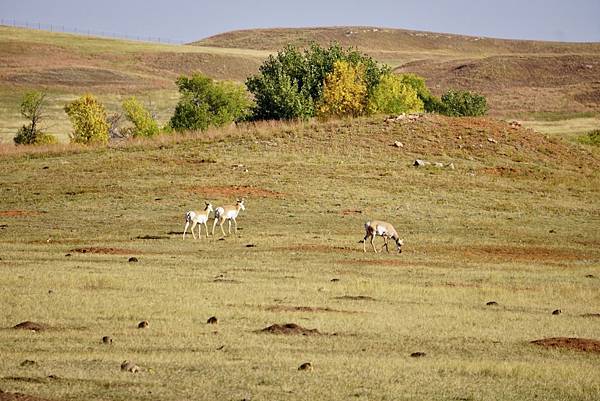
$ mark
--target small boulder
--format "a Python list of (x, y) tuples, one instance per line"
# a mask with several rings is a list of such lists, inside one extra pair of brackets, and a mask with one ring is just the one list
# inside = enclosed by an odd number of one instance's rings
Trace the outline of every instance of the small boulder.
[(394, 146), (398, 148), (403, 148), (404, 146), (404, 144), (403, 143), (399, 141), (395, 141), (393, 145)]
[(488, 306), (496, 306), (499, 304), (495, 301), (490, 301), (485, 304)]
[(149, 322), (146, 320), (142, 320), (144, 321), (139, 322), (137, 327), (141, 329), (149, 327)]
[(420, 159), (416, 159), (413, 164), (413, 166), (418, 167), (424, 167), (431, 164), (431, 163)]
[(139, 262), (138, 258), (136, 257), (130, 257), (128, 260), (129, 263), (135, 263)]
[(217, 324), (218, 322), (218, 321), (217, 317), (213, 316), (211, 317), (207, 320), (207, 324)]
[(112, 344), (113, 340), (110, 336), (103, 336), (102, 339), (102, 343), (107, 344)]
[(414, 352), (409, 355), (414, 358), (425, 357), (427, 353), (419, 351), (418, 352)]
[(553, 311), (552, 314), (553, 315), (559, 315), (563, 312), (559, 309), (557, 309)]

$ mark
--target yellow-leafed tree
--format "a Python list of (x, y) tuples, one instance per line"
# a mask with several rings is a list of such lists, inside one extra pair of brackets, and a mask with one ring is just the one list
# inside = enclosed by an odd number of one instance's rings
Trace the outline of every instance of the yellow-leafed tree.
[(87, 94), (66, 105), (64, 109), (69, 117), (73, 127), (73, 131), (71, 135), (71, 142), (86, 144), (94, 144), (98, 143), (103, 144), (107, 143), (109, 139), (109, 125), (107, 121), (107, 116), (105, 108), (93, 95)]
[(342, 60), (335, 62), (331, 73), (327, 74), (323, 86), (323, 94), (318, 109), (319, 116), (358, 116), (362, 114), (366, 111), (367, 101), (367, 87), (364, 70), (360, 65), (354, 65)]
[(396, 114), (410, 112), (422, 112), (424, 109), (423, 101), (419, 98), (417, 90), (407, 83), (403, 82), (403, 78), (393, 74), (389, 73), (382, 76), (380, 81), (369, 100), (369, 106), (368, 108), (370, 113), (391, 113)]

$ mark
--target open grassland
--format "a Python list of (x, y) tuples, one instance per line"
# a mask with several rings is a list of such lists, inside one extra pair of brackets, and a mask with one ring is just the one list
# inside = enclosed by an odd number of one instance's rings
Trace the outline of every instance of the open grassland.
[[(4, 147), (0, 162), (0, 323), (0, 389), (55, 400), (243, 400), (393, 400), (597, 400), (600, 396), (600, 353), (540, 347), (529, 341), (550, 337), (573, 337), (600, 340), (600, 207), (600, 157), (597, 148), (578, 145), (489, 119), (455, 119), (427, 116), (415, 121), (384, 122), (381, 118), (298, 124), (265, 124), (183, 137), (163, 137), (151, 142), (132, 142), (106, 149), (54, 148), (36, 153)], [(245, 197), (248, 209), (240, 213), (238, 237), (182, 241), (183, 214), (208, 200), (219, 206), (238, 197)], [(363, 223), (375, 217), (391, 221), (406, 241), (403, 254), (375, 254), (362, 252)], [(287, 335), (259, 332), (270, 325), (287, 323), (319, 331), (308, 335)], [(415, 158), (454, 164), (455, 170), (411, 167)], [(27, 320), (50, 326), (43, 331), (16, 330), (11, 327)], [(122, 360), (133, 361), (143, 369), (136, 374), (119, 370)], [(312, 362), (312, 371), (297, 370), (303, 362)], [(102, 344), (101, 336), (112, 336), (112, 345)], [(218, 325), (205, 324), (210, 316), (218, 317)], [(148, 320), (149, 328), (137, 329), (140, 320)], [(401, 140), (402, 148), (389, 146)]]
[[(478, 91), (487, 97), (491, 115), (502, 118), (517, 118), (536, 122), (544, 112), (569, 118), (583, 114), (598, 119), (600, 107), (600, 43), (565, 43), (505, 40), (403, 30), (360, 27), (299, 29), (265, 29), (229, 32), (188, 45), (153, 44), (4, 27), (0, 27), (0, 143), (9, 143), (23, 122), (18, 110), (22, 95), (29, 90), (43, 90), (49, 93), (48, 131), (67, 142), (70, 126), (63, 109), (65, 103), (85, 93), (93, 93), (102, 100), (110, 111), (117, 111), (123, 98), (132, 94), (142, 98), (155, 113), (161, 125), (168, 121), (178, 96), (174, 82), (178, 76), (198, 71), (216, 79), (226, 79), (242, 82), (250, 75), (255, 73), (266, 57), (289, 43), (303, 47), (312, 41), (326, 46), (334, 42), (357, 49), (392, 67), (397, 72), (414, 72), (424, 77), (434, 94), (439, 95), (450, 88)], [(550, 132), (560, 126), (557, 122), (546, 129)]]

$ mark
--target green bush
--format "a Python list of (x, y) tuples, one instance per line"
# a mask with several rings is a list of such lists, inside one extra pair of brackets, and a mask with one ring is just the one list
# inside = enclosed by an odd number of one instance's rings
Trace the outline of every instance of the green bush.
[(580, 142), (587, 144), (596, 146), (600, 146), (600, 129), (596, 129), (596, 130), (591, 131), (579, 138)]
[(367, 89), (367, 98), (371, 95), (382, 74), (389, 71), (388, 67), (378, 65), (372, 58), (353, 50), (342, 48), (336, 44), (325, 49), (313, 43), (309, 48), (302, 51), (292, 46), (288, 46), (274, 55), (269, 56), (259, 69), (259, 74), (250, 77), (246, 82), (247, 89), (254, 95), (256, 103), (252, 115), (252, 119), (288, 119), (313, 117), (317, 112), (317, 105), (322, 104), (323, 89), (326, 76), (333, 72), (335, 62), (344, 61), (356, 68), (360, 65), (364, 75), (363, 79)]
[(483, 116), (487, 111), (487, 103), (485, 97), (476, 93), (465, 91), (459, 91), (450, 89), (444, 94), (441, 99), (444, 109), (443, 114), (450, 116)]
[(158, 134), (159, 130), (158, 124), (152, 117), (151, 113), (133, 96), (123, 100), (122, 106), (127, 120), (133, 124), (132, 136), (137, 137), (139, 136), (144, 137), (150, 137)]
[(369, 113), (381, 113), (396, 114), (414, 112), (420, 112), (424, 110), (423, 102), (420, 98), (416, 89), (411, 85), (406, 83), (401, 76), (390, 73), (382, 76), (381, 80), (375, 89), (369, 101)]
[(45, 104), (46, 94), (42, 92), (34, 91), (25, 93), (20, 106), (20, 112), (23, 117), (30, 121), (28, 125), (23, 125), (18, 131), (13, 139), (16, 145), (29, 144), (46, 144), (57, 143), (57, 139), (53, 136), (42, 131), (41, 124), (44, 117), (43, 110)]
[(109, 139), (109, 125), (107, 121), (107, 115), (104, 107), (93, 95), (87, 94), (72, 102), (65, 105), (64, 109), (70, 120), (73, 127), (73, 131), (70, 136), (71, 142), (85, 144), (94, 144), (98, 143), (103, 144), (107, 143)]
[(197, 72), (190, 77), (181, 76), (176, 82), (181, 96), (170, 122), (171, 128), (177, 131), (188, 130), (206, 130), (209, 126), (218, 127), (231, 122), (245, 120), (249, 114), (251, 103), (244, 88), (236, 84), (228, 82), (217, 82)]
[(417, 92), (417, 95), (423, 104), (423, 107), (426, 112), (444, 114), (445, 108), (443, 104), (439, 98), (431, 94), (426, 85), (424, 78), (412, 73), (401, 74), (401, 82), (410, 86)]

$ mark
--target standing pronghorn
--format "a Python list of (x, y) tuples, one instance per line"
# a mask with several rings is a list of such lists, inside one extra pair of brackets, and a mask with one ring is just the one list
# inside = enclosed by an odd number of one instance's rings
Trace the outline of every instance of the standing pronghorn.
[(389, 253), (388, 244), (388, 238), (392, 238), (396, 243), (398, 252), (400, 253), (402, 252), (401, 247), (403, 244), (403, 240), (399, 239), (399, 237), (394, 227), (389, 223), (382, 221), (373, 221), (369, 221), (365, 223), (365, 228), (366, 234), (363, 240), (363, 251), (366, 252), (366, 241), (370, 236), (370, 242), (373, 248), (376, 253), (378, 252), (375, 247), (374, 243), (374, 239), (376, 235), (382, 236), (384, 240), (384, 244), (381, 249), (382, 252), (384, 246)]
[(185, 239), (186, 232), (188, 227), (190, 223), (192, 223), (191, 230), (194, 239), (196, 239), (194, 228), (198, 223), (198, 238), (202, 239), (201, 238), (201, 225), (204, 225), (206, 233), (206, 237), (208, 238), (208, 231), (207, 222), (209, 218), (209, 214), (213, 211), (213, 207), (209, 202), (205, 202), (205, 209), (202, 211), (189, 211), (186, 213), (185, 220), (186, 221), (184, 230), (183, 235), (183, 239)]
[(231, 205), (222, 206), (215, 209), (215, 217), (213, 225), (212, 232), (214, 238), (214, 231), (218, 220), (221, 231), (225, 237), (225, 233), (222, 226), (226, 219), (228, 222), (228, 230), (231, 235), (231, 221), (235, 222), (234, 223), (235, 233), (237, 233), (237, 224), (236, 219), (240, 211), (241, 210), (245, 210), (244, 199), (238, 200), (237, 201), (235, 206)]

